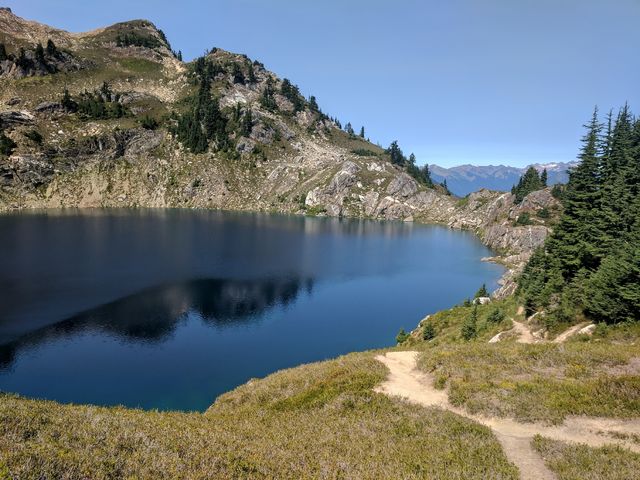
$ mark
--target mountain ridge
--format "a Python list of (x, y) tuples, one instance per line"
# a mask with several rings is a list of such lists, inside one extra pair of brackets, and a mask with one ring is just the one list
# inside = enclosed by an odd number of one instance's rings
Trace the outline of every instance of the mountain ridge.
[(459, 196), (464, 196), (484, 188), (500, 191), (510, 191), (511, 187), (517, 183), (521, 175), (523, 175), (529, 167), (533, 167), (540, 172), (546, 168), (549, 177), (548, 182), (550, 186), (558, 183), (563, 184), (568, 181), (568, 170), (578, 164), (574, 161), (571, 162), (557, 162), (529, 164), (525, 167), (516, 167), (505, 165), (479, 165), (465, 164), (447, 168), (433, 164), (429, 165), (433, 180), (437, 182), (447, 181), (447, 185), (451, 192)]

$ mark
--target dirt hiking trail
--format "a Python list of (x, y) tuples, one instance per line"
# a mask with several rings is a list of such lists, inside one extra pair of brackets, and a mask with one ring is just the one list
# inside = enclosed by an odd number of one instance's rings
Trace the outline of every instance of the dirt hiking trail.
[[(508, 334), (513, 333), (516, 335), (516, 342), (519, 343), (529, 344), (540, 343), (549, 343), (540, 334), (540, 332), (533, 333), (531, 329), (526, 323), (517, 321), (512, 318), (512, 329), (500, 332), (490, 339), (488, 343), (496, 343), (502, 341), (503, 337)], [(549, 342), (557, 344), (566, 342), (572, 336), (582, 332), (588, 327), (593, 325), (588, 322), (585, 322), (572, 326)]]
[(611, 436), (611, 433), (634, 435), (640, 435), (640, 420), (622, 420), (602, 418), (570, 417), (561, 425), (551, 426), (538, 423), (521, 423), (511, 419), (479, 416), (470, 414), (463, 409), (454, 406), (449, 403), (446, 391), (434, 389), (431, 376), (418, 370), (416, 364), (419, 352), (412, 351), (388, 352), (384, 355), (379, 355), (375, 358), (389, 368), (388, 380), (374, 388), (376, 392), (396, 397), (401, 397), (412, 403), (427, 407), (438, 407), (468, 418), (491, 428), (501, 444), (507, 458), (518, 467), (522, 480), (539, 480), (556, 479), (555, 475), (547, 468), (543, 460), (531, 445), (532, 438), (538, 434), (551, 439), (568, 442), (581, 443), (594, 447), (610, 444), (619, 445), (640, 453), (640, 445)]

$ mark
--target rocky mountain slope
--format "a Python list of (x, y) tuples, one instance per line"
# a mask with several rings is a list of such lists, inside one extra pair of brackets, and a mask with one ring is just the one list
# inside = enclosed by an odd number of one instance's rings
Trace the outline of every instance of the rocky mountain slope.
[(542, 242), (548, 229), (548, 220), (533, 215), (535, 225), (513, 226), (521, 213), (557, 206), (547, 191), (516, 206), (511, 195), (485, 191), (460, 200), (409, 175), (405, 167), (393, 164), (384, 149), (340, 128), (339, 124), (321, 111), (314, 98), (304, 99), (294, 85), (266, 70), (262, 64), (241, 55), (214, 48), (206, 56), (189, 63), (182, 62), (160, 30), (145, 20), (130, 21), (78, 35), (19, 18), (6, 8), (0, 11), (0, 211), (33, 208), (90, 207), (163, 207), (212, 208), (419, 221), (475, 230), (489, 246), (514, 254), (525, 255)]
[[(0, 12), (0, 39), (12, 59), (5, 60), (2, 76), (0, 126), (16, 147), (0, 161), (2, 188), (0, 203), (4, 209), (45, 207), (150, 206), (199, 207), (321, 213), (404, 219), (416, 213), (426, 221), (441, 221), (448, 204), (444, 196), (417, 183), (400, 168), (392, 165), (380, 148), (341, 130), (306, 99), (296, 108), (282, 93), (283, 81), (244, 56), (214, 49), (204, 59), (217, 72), (210, 88), (227, 120), (227, 132), (232, 144), (225, 152), (214, 148), (194, 155), (172, 133), (173, 115), (180, 115), (196, 89), (191, 66), (176, 59), (162, 33), (146, 21), (127, 22), (89, 33), (71, 34), (22, 20), (6, 10)], [(97, 92), (108, 110), (116, 102), (123, 115), (103, 115), (74, 111), (62, 104), (65, 88), (77, 103), (85, 92)], [(43, 61), (37, 61), (34, 43), (46, 44), (52, 38), (57, 50), (55, 60), (46, 53)], [(265, 108), (260, 99), (268, 87), (274, 90), (275, 108)], [(144, 129), (141, 122), (149, 116), (158, 126)], [(250, 126), (243, 125), (250, 110)]]
[[(522, 168), (500, 165), (496, 166), (490, 165), (486, 166), (464, 165), (446, 168), (435, 165), (429, 165), (433, 180), (440, 183), (446, 180), (448, 188), (456, 195), (463, 196), (483, 188), (500, 191), (510, 191), (512, 186), (516, 184), (521, 177), (530, 166)], [(559, 183), (565, 184), (568, 180), (568, 170), (577, 162), (555, 162), (557, 163), (537, 164), (530, 165), (540, 172), (546, 169), (548, 173), (548, 184), (553, 185)]]
[(509, 268), (500, 282), (502, 287), (493, 295), (499, 297), (504, 297), (514, 292), (516, 287), (515, 279), (534, 250), (543, 244), (560, 214), (562, 207), (560, 201), (552, 195), (552, 188), (546, 188), (529, 194), (520, 203), (516, 203), (515, 196), (510, 193), (504, 193), (486, 190), (481, 190), (459, 200), (447, 224), (452, 228), (471, 230), (478, 234), (486, 245), (498, 252), (498, 256), (490, 259), (502, 263)]

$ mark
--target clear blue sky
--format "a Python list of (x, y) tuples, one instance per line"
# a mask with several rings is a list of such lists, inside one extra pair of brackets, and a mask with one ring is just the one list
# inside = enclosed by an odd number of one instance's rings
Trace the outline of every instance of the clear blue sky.
[(464, 163), (525, 165), (537, 161), (565, 161), (575, 158), (582, 125), (597, 103), (603, 111), (628, 101), (640, 114), (640, 0), (249, 0), (191, 1), (111, 0), (105, 3), (82, 0), (0, 0), (18, 15), (76, 32), (134, 18), (148, 18), (164, 30), (173, 46), (190, 59), (215, 46), (249, 55), (282, 77), (288, 77), (308, 95), (315, 94), (323, 110), (358, 129), (363, 123), (370, 138), (384, 145), (397, 138), (405, 153), (415, 152), (420, 163), (436, 163), (447, 166)]

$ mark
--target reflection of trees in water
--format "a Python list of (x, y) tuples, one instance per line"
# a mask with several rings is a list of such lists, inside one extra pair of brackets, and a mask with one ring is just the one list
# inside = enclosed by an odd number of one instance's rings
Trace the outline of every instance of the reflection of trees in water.
[(104, 229), (119, 228), (130, 226), (136, 227), (142, 222), (151, 222), (167, 229), (172, 229), (176, 226), (169, 222), (181, 222), (182, 231), (188, 232), (190, 226), (204, 222), (207, 227), (213, 227), (217, 224), (227, 224), (231, 221), (237, 225), (256, 230), (272, 229), (313, 234), (362, 235), (379, 234), (390, 237), (410, 234), (414, 227), (412, 222), (366, 220), (354, 218), (317, 218), (297, 215), (242, 212), (227, 212), (204, 210), (158, 209), (142, 209), (135, 210), (121, 209), (61, 209), (37, 210), (21, 213), (22, 216), (29, 215), (35, 217), (60, 219), (69, 218), (77, 222), (83, 222), (92, 229), (97, 229), (100, 235), (104, 234)]
[[(394, 238), (409, 236), (414, 226), (409, 223), (280, 215), (163, 209), (117, 210), (62, 210), (20, 214), (20, 220), (7, 225), (12, 230), (11, 243), (4, 249), (20, 260), (17, 265), (24, 274), (6, 281), (0, 276), (1, 291), (8, 292), (4, 311), (18, 316), (26, 303), (35, 300), (45, 304), (76, 306), (78, 292), (88, 291), (94, 305), (132, 290), (185, 275), (206, 277), (251, 275), (257, 277), (275, 276), (276, 280), (200, 280), (150, 289), (88, 310), (65, 320), (45, 308), (32, 318), (25, 317), (18, 331), (26, 333), (0, 346), (0, 367), (11, 365), (17, 352), (30, 346), (86, 331), (100, 331), (134, 341), (158, 342), (171, 335), (179, 322), (190, 310), (208, 324), (219, 328), (239, 322), (255, 321), (261, 312), (276, 305), (291, 303), (303, 289), (311, 289), (313, 281), (283, 278), (291, 272), (302, 278), (332, 278), (394, 271), (396, 258), (390, 254)], [(43, 271), (56, 273), (55, 278), (74, 279), (62, 290), (39, 282), (35, 288), (33, 278), (40, 278)], [(120, 270), (130, 276), (117, 283)], [(31, 320), (38, 325), (29, 328)]]
[(265, 311), (278, 305), (287, 305), (293, 302), (303, 289), (311, 293), (314, 281), (286, 278), (265, 280), (232, 280), (206, 279), (149, 289), (76, 315), (66, 320), (30, 333), (13, 342), (0, 346), (0, 368), (8, 368), (13, 362), (18, 351), (56, 339), (88, 331), (101, 331), (116, 335), (126, 340), (154, 343), (162, 341), (172, 335), (178, 323), (189, 313), (197, 313), (207, 324), (220, 328), (246, 322), (256, 321), (258, 316)]

